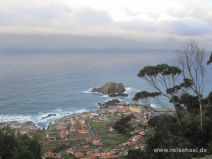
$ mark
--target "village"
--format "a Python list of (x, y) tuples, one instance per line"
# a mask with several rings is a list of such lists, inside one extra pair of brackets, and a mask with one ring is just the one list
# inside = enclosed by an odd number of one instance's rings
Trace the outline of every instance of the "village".
[[(94, 159), (98, 158), (105, 159), (121, 158), (127, 155), (128, 151), (132, 149), (139, 149), (143, 150), (145, 147), (145, 142), (147, 135), (151, 133), (148, 127), (148, 119), (155, 115), (159, 111), (149, 107), (145, 106), (136, 104), (127, 104), (123, 102), (119, 101), (118, 103), (109, 103), (106, 107), (96, 110), (96, 112), (87, 112), (76, 114), (69, 115), (57, 120), (54, 122), (49, 124), (48, 128), (42, 129), (37, 128), (30, 123), (28, 125), (16, 127), (12, 126), (20, 135), (27, 135), (38, 140), (42, 146), (42, 155), (44, 159), (49, 158), (54, 158), (58, 159), (63, 158), (67, 159), (72, 157), (84, 159)], [(115, 130), (113, 126), (115, 122), (119, 120), (123, 117), (129, 115), (133, 115), (134, 117), (131, 122), (133, 129), (130, 133), (130, 135), (124, 135), (119, 133)]]

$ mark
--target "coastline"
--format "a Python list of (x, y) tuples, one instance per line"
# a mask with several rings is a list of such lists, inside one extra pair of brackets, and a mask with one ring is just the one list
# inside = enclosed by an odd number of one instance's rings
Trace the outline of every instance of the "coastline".
[[(68, 156), (71, 154), (75, 155), (78, 153), (80, 153), (88, 158), (91, 157), (97, 157), (108, 156), (114, 158), (118, 158), (126, 155), (130, 149), (136, 149), (140, 148), (142, 151), (145, 147), (145, 143), (144, 141), (146, 137), (151, 134), (148, 128), (148, 120), (152, 117), (157, 114), (155, 109), (151, 107), (139, 104), (128, 104), (125, 102), (121, 101), (117, 103), (109, 102), (110, 104), (105, 107), (97, 109), (94, 111), (87, 111), (69, 114), (54, 120), (45, 127), (41, 128), (36, 126), (36, 124), (31, 121), (23, 122), (19, 122), (15, 121), (11, 122), (0, 123), (0, 127), (3, 126), (8, 126), (15, 131), (15, 134), (23, 135), (27, 135), (31, 138), (36, 138), (41, 145), (42, 146), (42, 150), (41, 154), (46, 158), (51, 157), (48, 155), (56, 156), (56, 158), (61, 158), (61, 156)], [(123, 134), (118, 132), (114, 127), (115, 123), (122, 119), (125, 116), (133, 116), (131, 123), (132, 123), (133, 130), (130, 130), (129, 135)]]
[[(106, 110), (109, 108), (100, 108), (102, 109), (97, 108), (94, 110), (89, 111), (85, 110), (82, 110), (77, 112), (71, 113), (73, 112), (68, 112), (62, 116), (61, 116), (51, 119), (51, 122), (47, 123), (45, 127), (41, 127), (31, 120), (26, 120), (18, 121), (14, 120), (10, 121), (6, 121), (0, 122), (0, 126), (4, 126), (6, 125), (16, 129), (17, 128), (30, 128), (30, 127), (34, 129), (47, 129), (50, 127), (48, 126), (54, 125), (54, 124), (59, 122), (59, 123), (63, 122), (68, 118), (75, 116), (82, 116), (86, 114), (98, 114), (98, 113)], [(123, 107), (129, 107), (135, 104), (127, 104)], [(125, 101), (124, 100), (120, 100), (120, 102), (125, 103)], [(137, 105), (137, 107), (143, 106), (144, 105)], [(104, 101), (106, 102), (109, 100)], [(150, 108), (154, 109), (153, 107)], [(146, 111), (148, 111), (147, 109)], [(156, 110), (155, 112), (157, 112)], [(49, 114), (51, 114), (50, 112)]]
[[(107, 94), (104, 94), (100, 92), (96, 92), (92, 91), (93, 87), (85, 91), (81, 91), (84, 93), (91, 94), (97, 94), (100, 96), (105, 98), (104, 104), (96, 102), (95, 104), (95, 108), (89, 110), (87, 109), (83, 109), (67, 112), (69, 111), (64, 111), (61, 109), (57, 109), (57, 110), (46, 113), (40, 113), (36, 118), (36, 120), (32, 120), (34, 119), (28, 115), (27, 117), (23, 118), (23, 116), (18, 116), (18, 120), (8, 120), (7, 115), (5, 115), (6, 121), (4, 121), (4, 120), (0, 122), (0, 126), (5, 126), (5, 125), (17, 130), (21, 129), (25, 129), (27, 133), (27, 131), (29, 131), (34, 130), (32, 131), (46, 130), (50, 129), (56, 125), (56, 128), (57, 129), (61, 129), (61, 127), (66, 127), (64, 123), (71, 122), (73, 122), (68, 119), (75, 118), (75, 116), (86, 116), (85, 118), (87, 119), (87, 116), (93, 116), (92, 114), (100, 114), (104, 116), (109, 113), (107, 112), (113, 113), (130, 114), (132, 113), (141, 114), (143, 120), (145, 116), (145, 112), (151, 112), (155, 109), (154, 108), (150, 106), (149, 109), (145, 106), (138, 104), (132, 103), (129, 99), (133, 98), (132, 97), (138, 90), (131, 87), (126, 87), (124, 93), (128, 95), (127, 97), (125, 96), (115, 97), (111, 97)], [(113, 101), (115, 98), (118, 103), (110, 102), (107, 106), (108, 101)], [(57, 127), (59, 124), (61, 126)]]
[[(30, 115), (25, 115), (27, 116), (21, 115), (17, 115), (17, 118), (16, 117), (12, 117), (17, 119), (17, 120), (9, 119), (6, 118), (9, 116), (9, 117), (12, 115), (5, 115), (4, 114), (6, 120), (0, 121), (0, 126), (3, 125), (12, 125), (17, 126), (26, 124), (27, 125), (29, 123), (33, 123), (37, 129), (46, 129), (49, 125), (50, 124), (55, 122), (56, 121), (68, 116), (71, 116), (76, 114), (80, 114), (86, 112), (90, 112), (90, 111), (84, 109), (74, 112), (65, 112), (65, 111), (61, 114), (58, 113), (54, 111), (49, 112), (51, 113), (45, 113), (42, 115), (40, 115), (36, 118), (39, 118), (37, 122), (30, 117)], [(41, 119), (47, 115), (52, 113), (53, 112), (57, 115), (56, 116), (50, 117), (46, 119)]]
[[(57, 109), (47, 112), (44, 113), (40, 112), (36, 114), (25, 114), (27, 115), (19, 114), (0, 114), (0, 124), (3, 123), (7, 123), (16, 122), (22, 124), (20, 123), (32, 122), (40, 129), (48, 127), (49, 124), (56, 121), (57, 120), (66, 116), (68, 116), (74, 114), (82, 113), (87, 112), (96, 112), (96, 111), (98, 108), (98, 103), (97, 101), (92, 105), (94, 105), (92, 109), (86, 109), (86, 108), (78, 110), (68, 111), (64, 110), (61, 108)], [(99, 98), (104, 98), (104, 102), (106, 102), (113, 99), (118, 99), (121, 101), (127, 102), (127, 103), (131, 102), (129, 100), (134, 93), (138, 91), (137, 89), (130, 87), (126, 87), (126, 91), (124, 93), (130, 94), (129, 95), (129, 97), (110, 97), (107, 95), (98, 92), (94, 92), (90, 91), (95, 87), (92, 87), (87, 90), (81, 91), (82, 93), (94, 95), (98, 95), (101, 97)], [(48, 115), (49, 114), (56, 114), (56, 116), (48, 118), (44, 120), (40, 120), (44, 117)]]

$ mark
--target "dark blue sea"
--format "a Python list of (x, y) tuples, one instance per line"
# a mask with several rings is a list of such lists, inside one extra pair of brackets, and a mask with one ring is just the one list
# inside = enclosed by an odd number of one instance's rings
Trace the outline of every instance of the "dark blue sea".
[[(96, 102), (103, 102), (111, 98), (95, 93), (90, 93), (88, 89), (100, 86), (107, 82), (122, 82), (126, 86), (126, 90), (129, 96), (121, 99), (128, 102), (132, 101), (132, 98), (135, 93), (140, 90), (149, 90), (148, 85), (138, 78), (137, 74), (140, 69), (146, 65), (154, 65), (160, 63), (166, 63), (177, 64), (176, 59), (176, 55), (174, 51), (151, 51), (129, 52), (98, 52), (91, 52), (49, 53), (0, 53), (0, 122), (17, 120), (18, 121), (24, 121), (29, 120), (34, 121), (37, 125), (42, 127), (54, 120), (68, 114), (96, 110), (97, 107)], [(210, 74), (206, 79), (207, 90), (212, 90)], [(52, 117), (45, 120), (40, 119), (50, 113), (56, 113), (56, 117)]]

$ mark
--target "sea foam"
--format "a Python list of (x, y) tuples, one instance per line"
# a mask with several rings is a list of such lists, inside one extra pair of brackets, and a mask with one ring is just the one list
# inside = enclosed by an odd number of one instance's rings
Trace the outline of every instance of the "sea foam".
[[(84, 109), (82, 109), (70, 111), (65, 111), (61, 109), (57, 109), (55, 110), (51, 110), (53, 111), (42, 113), (44, 112), (39, 112), (38, 114), (24, 115), (15, 114), (13, 115), (10, 114), (0, 115), (0, 123), (10, 122), (15, 121), (22, 123), (29, 121), (31, 121), (36, 124), (37, 127), (42, 128), (46, 128), (49, 124), (50, 123), (54, 122), (56, 120), (65, 116), (73, 114), (78, 113), (88, 112), (90, 110)], [(41, 119), (49, 114), (56, 114), (56, 116), (51, 116), (47, 118), (43, 119)]]

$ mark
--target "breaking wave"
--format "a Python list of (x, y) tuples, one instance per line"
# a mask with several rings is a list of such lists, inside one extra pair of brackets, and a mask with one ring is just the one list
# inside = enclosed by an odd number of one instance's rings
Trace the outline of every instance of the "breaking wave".
[[(26, 115), (14, 114), (1, 114), (0, 117), (0, 123), (10, 122), (15, 121), (22, 123), (29, 121), (31, 121), (37, 125), (35, 126), (42, 128), (47, 127), (49, 123), (53, 122), (58, 119), (71, 114), (87, 112), (90, 111), (86, 109), (82, 109), (73, 111), (65, 111), (61, 109), (57, 109), (49, 112), (40, 112), (37, 114)], [(55, 116), (50, 116), (48, 117), (49, 114), (55, 114)], [(45, 117), (46, 117), (48, 118), (42, 118)]]

